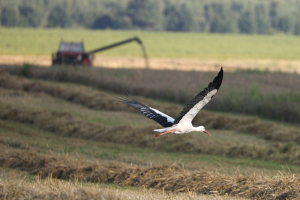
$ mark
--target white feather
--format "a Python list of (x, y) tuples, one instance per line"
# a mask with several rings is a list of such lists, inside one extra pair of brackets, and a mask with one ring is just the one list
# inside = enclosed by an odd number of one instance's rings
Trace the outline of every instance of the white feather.
[(154, 131), (161, 132), (163, 132), (167, 130), (169, 128), (164, 128), (162, 129), (154, 129)]
[(171, 117), (155, 109), (151, 107), (149, 107), (150, 109), (154, 111), (158, 114), (167, 118), (167, 121), (173, 123), (175, 120)]
[(213, 89), (215, 90), (210, 91), (207, 95), (192, 108), (185, 114), (179, 122), (179, 124), (182, 123), (190, 123), (200, 110), (211, 100), (212, 96), (216, 94), (217, 90), (218, 89)]

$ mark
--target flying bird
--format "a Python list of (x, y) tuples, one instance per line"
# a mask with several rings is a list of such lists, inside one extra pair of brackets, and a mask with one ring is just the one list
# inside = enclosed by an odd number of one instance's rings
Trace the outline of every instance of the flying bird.
[(193, 128), (192, 121), (199, 111), (210, 101), (220, 88), (223, 78), (223, 69), (221, 68), (218, 74), (214, 79), (206, 88), (194, 97), (194, 99), (189, 102), (184, 108), (176, 119), (174, 119), (166, 114), (163, 113), (156, 109), (143, 104), (137, 101), (133, 96), (128, 93), (128, 97), (117, 97), (119, 101), (125, 104), (129, 105), (143, 113), (147, 117), (155, 121), (165, 128), (160, 129), (156, 129), (153, 131), (162, 132), (162, 133), (156, 135), (155, 138), (169, 133), (182, 134), (191, 132), (195, 131), (196, 132), (203, 132), (209, 135), (211, 135), (205, 128), (204, 126), (194, 127)]

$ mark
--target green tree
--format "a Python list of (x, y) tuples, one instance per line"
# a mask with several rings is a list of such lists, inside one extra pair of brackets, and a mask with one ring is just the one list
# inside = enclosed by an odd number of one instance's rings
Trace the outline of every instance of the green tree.
[(278, 3), (273, 1), (270, 4), (270, 8), (269, 15), (271, 19), (271, 25), (276, 31), (278, 28)]
[(20, 23), (22, 26), (37, 27), (40, 25), (40, 19), (41, 19), (33, 8), (28, 6), (21, 6), (19, 7), (20, 19)]
[(65, 27), (66, 25), (67, 19), (66, 19), (67, 17), (65, 9), (64, 9), (60, 6), (58, 5), (54, 7), (48, 17), (48, 22), (47, 26), (50, 27)]
[(288, 33), (291, 29), (292, 25), (291, 20), (288, 16), (282, 16), (284, 17), (280, 17), (278, 23), (278, 29), (286, 33)]
[(193, 18), (190, 13), (190, 12), (185, 4), (182, 4), (179, 9), (177, 8), (173, 5), (167, 6), (164, 11), (165, 21), (165, 29), (169, 31), (191, 31), (195, 30), (195, 23)]
[(253, 34), (255, 32), (254, 21), (252, 17), (250, 12), (249, 11), (245, 11), (241, 16), (239, 20), (238, 21), (238, 26), (241, 33)]
[(102, 13), (102, 17), (108, 16), (105, 20), (108, 28), (117, 29), (131, 29), (132, 27), (132, 22), (131, 18), (127, 15), (127, 4), (123, 2), (123, 3), (118, 0), (119, 1), (110, 1), (104, 4), (104, 11), (100, 13)]
[(231, 9), (233, 12), (241, 14), (244, 8), (243, 3), (239, 2), (232, 2), (231, 7)]
[(215, 16), (212, 21), (210, 25), (210, 32), (215, 33), (227, 33), (231, 32), (230, 27), (229, 29), (228, 23), (227, 21), (219, 16)]
[(258, 34), (269, 34), (271, 32), (271, 28), (268, 21), (268, 18), (265, 6), (263, 4), (259, 4), (255, 6), (255, 16), (256, 26), (256, 30)]
[(116, 27), (115, 23), (112, 18), (108, 15), (103, 15), (105, 16), (98, 17), (95, 21), (92, 28), (95, 29), (105, 29), (109, 28), (111, 29)]
[(153, 30), (161, 30), (161, 22), (162, 18), (157, 5), (154, 1), (148, 0), (133, 0), (129, 2), (127, 10), (127, 14), (131, 19), (133, 26), (137, 28)]
[(174, 5), (170, 5), (166, 7), (164, 11), (165, 25), (165, 29), (169, 31), (177, 31), (182, 29), (182, 23), (181, 21), (179, 12)]
[(205, 6), (204, 11), (204, 15), (207, 20), (209, 24), (209, 32), (216, 33), (229, 33), (234, 32), (233, 29), (233, 22), (231, 19), (231, 17), (230, 10), (225, 8), (225, 6), (221, 3), (212, 3), (210, 4)]
[(10, 8), (4, 8), (3, 10), (2, 8), (1, 17), (1, 24), (4, 26), (16, 26), (17, 24), (17, 20), (16, 11), (14, 9)]
[(184, 5), (181, 5), (180, 9), (180, 13), (181, 19), (183, 25), (182, 27), (182, 31), (194, 31), (195, 29), (195, 22), (193, 16), (191, 14), (189, 9), (186, 4), (182, 4)]
[(84, 0), (0, 0), (0, 25), (5, 26), (49, 27), (72, 27), (124, 29), (160, 30), (175, 31), (195, 31), (219, 33), (250, 33), (267, 34), (279, 32), (298, 34), (298, 21), (300, 17), (300, 0), (268, 0), (268, 1), (256, 0), (160, 0)]
[(297, 20), (295, 24), (294, 33), (294, 35), (300, 35), (300, 20)]

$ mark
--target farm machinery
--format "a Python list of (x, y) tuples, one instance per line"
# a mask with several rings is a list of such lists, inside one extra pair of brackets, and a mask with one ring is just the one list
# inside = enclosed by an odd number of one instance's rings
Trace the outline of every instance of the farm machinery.
[(60, 43), (58, 52), (52, 55), (52, 65), (77, 65), (88, 66), (92, 66), (92, 62), (95, 53), (110, 49), (118, 46), (132, 42), (136, 42), (141, 46), (145, 60), (146, 67), (148, 67), (148, 60), (145, 48), (141, 40), (137, 37), (135, 37), (115, 43), (86, 52), (85, 51), (83, 42), (65, 42), (61, 41)]

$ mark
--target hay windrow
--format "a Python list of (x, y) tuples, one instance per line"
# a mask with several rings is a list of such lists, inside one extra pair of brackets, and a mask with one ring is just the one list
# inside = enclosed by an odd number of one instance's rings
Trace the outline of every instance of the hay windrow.
[[(67, 82), (91, 86), (103, 90), (120, 93), (124, 93), (124, 90), (130, 90), (136, 95), (140, 95), (146, 97), (167, 100), (173, 102), (185, 104), (193, 98), (196, 92), (201, 90), (213, 79), (216, 74), (211, 72), (199, 72), (191, 71), (187, 72), (172, 70), (161, 71), (145, 69), (144, 70), (128, 69), (121, 69), (68, 67), (64, 66), (47, 68), (36, 67), (26, 64), (23, 66), (0, 66), (0, 68), (12, 74), (32, 78), (62, 82)], [(300, 122), (299, 89), (300, 82), (299, 75), (295, 74), (290, 74), (250, 71), (239, 71), (232, 73), (227, 71), (221, 91), (214, 100), (207, 105), (205, 109), (217, 111), (260, 116), (268, 119), (297, 124)]]
[[(279, 145), (276, 145), (267, 146), (263, 147), (255, 144), (243, 145), (228, 142), (224, 143), (220, 141), (207, 141), (195, 136), (191, 134), (183, 135), (167, 135), (162, 139), (155, 138), (155, 132), (153, 132), (154, 127), (134, 128), (130, 126), (123, 126), (109, 127), (95, 123), (88, 122), (75, 117), (71, 114), (66, 112), (34, 111), (14, 107), (0, 102), (0, 120), (8, 120), (31, 125), (36, 127), (42, 130), (51, 132), (60, 136), (78, 138), (92, 140), (102, 142), (109, 142), (123, 144), (130, 144), (138, 147), (147, 148), (169, 152), (194, 153), (199, 153), (219, 155), (228, 157), (257, 159), (262, 160), (270, 160), (282, 162), (299, 165), (298, 156), (300, 153), (300, 148), (290, 143), (275, 143)], [(10, 141), (7, 145), (18, 148), (25, 148), (22, 146), (18, 147), (19, 144), (15, 144)]]
[(44, 179), (46, 180), (38, 179), (37, 178), (36, 182), (31, 182), (21, 181), (17, 183), (0, 183), (0, 199), (20, 199), (49, 200), (56, 199), (61, 200), (65, 200), (69, 199), (76, 200), (88, 199), (93, 200), (137, 200), (155, 200), (159, 199), (164, 200), (183, 200), (190, 199), (213, 200), (222, 200), (229, 199), (244, 200), (244, 198), (236, 197), (223, 196), (211, 195), (200, 195), (193, 192), (180, 193), (176, 193), (168, 192), (152, 189), (146, 189), (146, 188), (135, 190), (137, 189), (124, 189), (121, 185), (117, 189), (104, 186), (98, 186), (98, 184), (77, 182), (50, 178)]
[(113, 183), (122, 185), (143, 187), (175, 192), (185, 192), (192, 191), (198, 194), (211, 194), (237, 196), (242, 197), (258, 199), (294, 199), (299, 198), (300, 188), (300, 179), (292, 175), (283, 176), (279, 176), (272, 178), (265, 176), (259, 176), (255, 175), (245, 176), (238, 175), (234, 176), (229, 176), (215, 172), (208, 172), (188, 171), (176, 166), (155, 166), (151, 167), (135, 166), (131, 166), (109, 163), (111, 164), (92, 163), (81, 160), (76, 160), (69, 157), (57, 155), (57, 156), (43, 154), (39, 154), (32, 152), (23, 152), (19, 151), (5, 150), (0, 153), (0, 166), (23, 170), (33, 174), (37, 174), (44, 178), (50, 177), (59, 179), (95, 182)]
[(90, 187), (88, 188), (78, 184), (76, 185), (67, 182), (60, 182), (59, 180), (55, 179), (48, 178), (47, 180), (42, 182), (39, 179), (37, 184), (24, 182), (16, 183), (0, 183), (0, 199), (23, 199), (44, 200), (48, 200), (55, 199), (59, 200), (72, 199), (86, 199), (95, 200), (99, 199), (104, 200), (124, 200), (128, 198), (122, 197), (116, 193), (95, 187)]
[[(28, 92), (44, 92), (56, 98), (60, 98), (68, 101), (82, 105), (89, 108), (103, 110), (137, 112), (137, 111), (116, 101), (113, 96), (101, 91), (96, 91), (89, 88), (77, 87), (79, 88), (70, 87), (59, 84), (53, 84), (42, 81), (33, 81), (20, 77), (12, 76), (4, 72), (0, 72), (0, 87), (8, 89), (21, 90)], [(237, 117), (213, 113), (206, 111), (201, 111), (197, 117), (193, 121), (195, 125), (205, 124), (205, 127), (210, 128), (219, 129), (232, 130), (244, 133), (257, 135), (267, 140), (285, 142), (293, 142), (300, 143), (300, 132), (298, 129), (288, 128), (274, 124), (274, 123), (260, 121), (252, 117)], [(155, 108), (172, 116), (177, 116), (182, 109), (182, 106), (156, 103), (147, 99), (143, 99), (143, 103)]]

